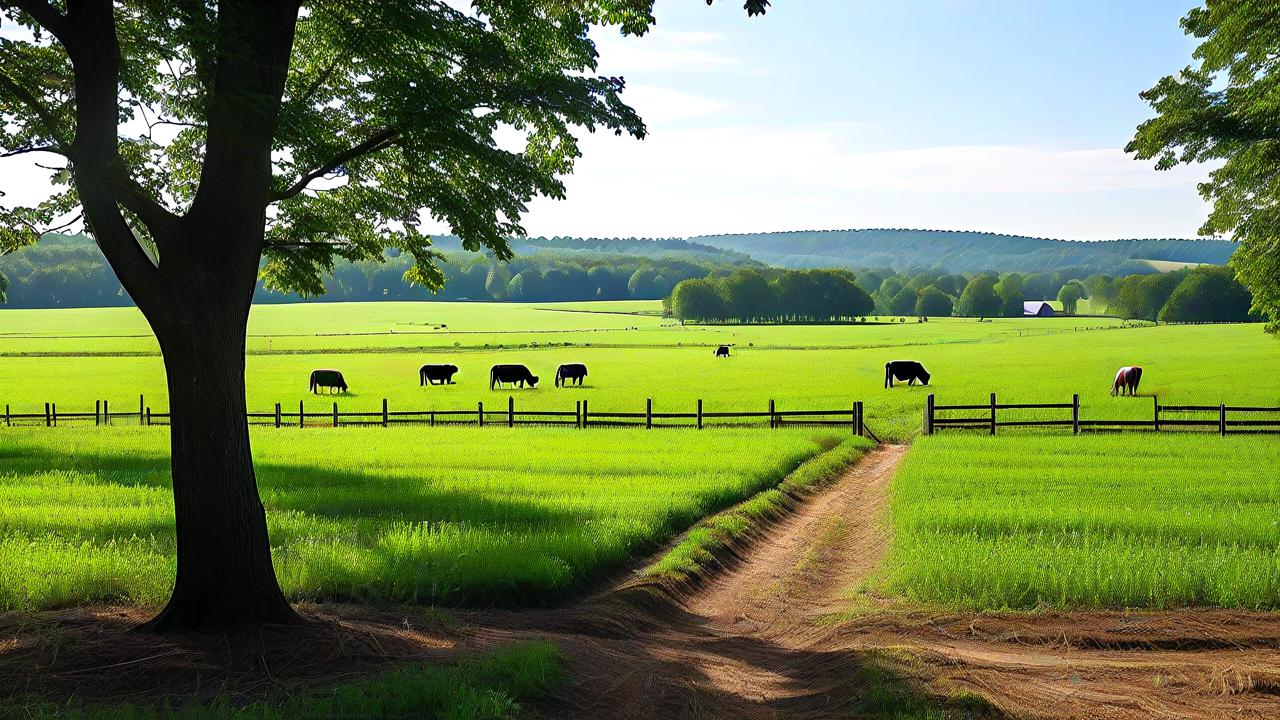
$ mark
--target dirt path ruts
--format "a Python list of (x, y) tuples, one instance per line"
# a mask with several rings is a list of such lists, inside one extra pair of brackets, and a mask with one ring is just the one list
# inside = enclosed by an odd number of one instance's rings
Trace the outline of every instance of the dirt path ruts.
[[(771, 528), (742, 554), (738, 563), (654, 614), (630, 617), (607, 605), (608, 593), (582, 608), (549, 614), (539, 620), (570, 657), (575, 685), (546, 714), (557, 717), (624, 718), (685, 717), (740, 718), (852, 717), (886, 708), (865, 703), (868, 696), (886, 689), (926, 707), (953, 708), (965, 692), (986, 700), (990, 714), (1041, 718), (1280, 717), (1280, 625), (1275, 614), (1211, 610), (1151, 613), (1089, 612), (984, 614), (941, 614), (883, 606), (841, 623), (828, 619), (853, 607), (849, 593), (880, 564), (889, 543), (885, 514), (890, 481), (907, 448), (883, 445)], [(868, 676), (881, 686), (867, 689)]]

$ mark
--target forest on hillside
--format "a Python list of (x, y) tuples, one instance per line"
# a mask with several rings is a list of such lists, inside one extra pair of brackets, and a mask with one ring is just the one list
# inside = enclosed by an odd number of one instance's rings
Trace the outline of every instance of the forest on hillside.
[[(679, 281), (748, 265), (759, 265), (740, 253), (675, 241), (531, 239), (515, 243), (520, 254), (508, 263), (497, 263), (491, 256), (464, 251), (453, 237), (438, 238), (446, 284), (437, 294), (403, 280), (411, 260), (392, 251), (382, 261), (338, 262), (325, 283), (326, 293), (312, 300), (329, 302), (350, 301), (409, 300), (548, 301), (648, 299), (665, 298)], [(133, 304), (95, 244), (83, 236), (54, 236), (0, 259), (0, 277), (7, 278), (7, 307), (23, 308), (126, 306)], [(276, 292), (259, 281), (253, 302), (267, 304), (307, 300), (297, 294)]]
[(1029, 272), (1082, 268), (1090, 273), (1103, 272), (1115, 275), (1146, 274), (1156, 271), (1147, 261), (1224, 265), (1236, 248), (1233, 242), (1214, 240), (1146, 239), (1099, 241), (1067, 241), (980, 232), (895, 229), (866, 229), (837, 231), (801, 231), (692, 237), (690, 242), (743, 253), (770, 265), (791, 268), (839, 267), (854, 268), (895, 268), (931, 267), (950, 272), (979, 272), (987, 270)]

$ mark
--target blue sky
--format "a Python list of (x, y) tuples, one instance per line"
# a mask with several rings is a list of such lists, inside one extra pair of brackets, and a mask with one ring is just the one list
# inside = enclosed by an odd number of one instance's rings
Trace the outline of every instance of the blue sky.
[[(1195, 0), (776, 0), (765, 17), (747, 18), (739, 0), (657, 0), (658, 26), (646, 37), (626, 38), (609, 28), (595, 30), (603, 73), (627, 78), (626, 98), (647, 120), (651, 135), (644, 141), (604, 134), (587, 137), (565, 201), (536, 200), (524, 220), (531, 235), (678, 236), (723, 232), (890, 227), (979, 230), (1083, 240), (1134, 237), (1194, 237), (1208, 210), (1194, 188), (1209, 170), (1200, 166), (1159, 173), (1122, 153), (1136, 126), (1151, 113), (1137, 94), (1190, 62), (1194, 45), (1177, 24)], [(12, 202), (36, 202), (44, 193), (46, 174), (21, 157), (4, 163), (0, 186)], [(428, 222), (427, 232), (448, 232), (448, 226)]]
[(609, 136), (588, 138), (566, 202), (536, 201), (525, 223), (534, 235), (680, 236), (703, 233), (826, 228), (889, 227), (972, 229), (1077, 239), (1194, 236), (1207, 211), (1194, 188), (1208, 170), (1199, 166), (1161, 174), (1122, 153), (1136, 125), (1151, 114), (1137, 94), (1189, 62), (1194, 45), (1177, 24), (1192, 0), (910, 0), (776, 0), (768, 16), (748, 19), (735, 0), (718, 0), (710, 9), (697, 0), (658, 0), (656, 31), (642, 38), (622, 38), (613, 30), (596, 31), (603, 72), (627, 77), (626, 97), (648, 120), (652, 134), (643, 142)]

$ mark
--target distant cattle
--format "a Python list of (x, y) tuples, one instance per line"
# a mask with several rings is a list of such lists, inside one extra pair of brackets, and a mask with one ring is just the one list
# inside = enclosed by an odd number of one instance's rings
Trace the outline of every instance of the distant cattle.
[(569, 384), (575, 384), (581, 386), (584, 379), (588, 374), (585, 364), (575, 363), (560, 365), (555, 376), (555, 386), (560, 387)]
[(334, 392), (347, 392), (348, 386), (341, 372), (333, 369), (317, 369), (312, 372), (310, 376), (309, 387), (313, 393), (319, 394), (319, 388), (328, 388), (331, 394)]
[(450, 364), (427, 364), (420, 367), (420, 386), (433, 385), (441, 385), (454, 384), (453, 377), (458, 371), (458, 367)]
[(1131, 396), (1136, 396), (1137, 391), (1143, 372), (1142, 368), (1137, 366), (1127, 366), (1119, 369), (1113, 381), (1111, 392), (1112, 397), (1118, 395), (1124, 396), (1126, 393)]
[(730, 351), (729, 346), (723, 345), (718, 347), (715, 351), (715, 357), (730, 357)]
[(924, 385), (928, 386), (931, 376), (921, 363), (914, 361), (892, 361), (885, 364), (885, 388), (893, 387), (894, 380), (907, 381), (909, 385), (914, 385), (917, 379)]
[(527, 382), (529, 387), (535, 388), (539, 378), (533, 375), (526, 366), (515, 364), (494, 365), (491, 369), (490, 380), (491, 390), (502, 384), (517, 384), (523, 388)]

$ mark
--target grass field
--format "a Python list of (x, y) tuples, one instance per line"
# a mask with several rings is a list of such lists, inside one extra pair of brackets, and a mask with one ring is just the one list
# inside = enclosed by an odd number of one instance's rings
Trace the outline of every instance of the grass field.
[[(1146, 367), (1142, 392), (1170, 403), (1280, 404), (1280, 346), (1256, 325), (1174, 326), (1085, 330), (1083, 322), (1115, 325), (1106, 319), (937, 320), (926, 323), (843, 326), (682, 327), (652, 316), (613, 314), (619, 307), (653, 310), (654, 303), (605, 303), (608, 312), (580, 312), (591, 303), (562, 308), (455, 303), (387, 303), (387, 309), (366, 304), (256, 307), (252, 331), (293, 332), (289, 337), (252, 338), (252, 344), (281, 343), (250, 355), (246, 366), (250, 409), (266, 412), (279, 402), (288, 410), (305, 400), (309, 411), (322, 412), (337, 402), (343, 410), (378, 411), (385, 397), (393, 410), (474, 408), (477, 402), (502, 406), (514, 394), (519, 409), (573, 409), (576, 400), (588, 398), (594, 411), (638, 411), (653, 397), (656, 410), (691, 411), (701, 398), (709, 410), (764, 410), (773, 398), (781, 409), (839, 409), (864, 400), (869, 425), (883, 437), (905, 439), (917, 430), (925, 394), (936, 392), (940, 403), (983, 402), (993, 390), (1008, 402), (1064, 402), (1081, 393), (1084, 417), (1143, 418), (1150, 414), (1150, 398), (1112, 400), (1108, 391), (1116, 367), (1135, 363)], [(140, 393), (157, 412), (167, 406), (162, 360), (155, 354), (130, 355), (112, 345), (124, 339), (105, 337), (131, 322), (144, 334), (134, 310), (108, 309), (0, 312), (5, 334), (0, 343), (0, 400), (19, 412), (39, 412), (48, 401), (65, 411), (92, 411), (95, 399), (107, 399), (117, 411), (137, 407)], [(400, 341), (400, 335), (338, 336), (318, 334), (331, 325), (365, 330), (412, 317), (447, 319), (448, 332), (409, 336), (423, 348), (402, 351), (379, 343)], [(537, 390), (489, 391), (487, 369), (496, 362), (523, 362), (544, 379)], [(920, 359), (935, 375), (931, 387), (882, 388), (884, 362), (903, 358)], [(308, 395), (306, 377), (317, 366), (342, 369), (353, 392), (336, 398)], [(421, 388), (416, 369), (425, 362), (451, 362), (461, 367), (456, 386)], [(591, 373), (584, 388), (555, 389), (551, 381), (558, 363), (586, 362)], [(720, 343), (734, 344), (734, 358), (714, 359), (711, 348)], [(1240, 367), (1259, 369), (1248, 382), (1241, 382)], [(495, 327), (511, 327), (512, 332), (494, 336)], [(488, 329), (471, 336), (458, 328)], [(155, 344), (144, 336), (126, 342)], [(596, 323), (613, 329), (584, 330)]]
[[(450, 428), (442, 442), (418, 429), (258, 430), (253, 437), (261, 492), (266, 506), (278, 575), (290, 598), (517, 605), (553, 600), (627, 564), (703, 516), (774, 485), (801, 462), (838, 441), (829, 433), (799, 430), (648, 433), (642, 430), (609, 431), (610, 443), (587, 441), (581, 431), (552, 429)], [(8, 429), (0, 454), (0, 609), (35, 609), (106, 601), (154, 605), (166, 599), (174, 575), (173, 516), (164, 428), (64, 429)]]
[(1280, 609), (1280, 442), (1274, 437), (1232, 437), (1151, 435), (990, 437), (956, 434), (918, 438), (895, 480), (892, 514), (894, 537), (883, 589), (919, 601), (966, 608), (1119, 607), (1165, 608), (1200, 605), (1262, 609)]
[[(638, 411), (653, 397), (656, 410), (729, 409), (838, 409), (863, 400), (870, 428), (886, 439), (910, 440), (918, 432), (925, 395), (936, 392), (940, 404), (984, 402), (993, 390), (1003, 402), (1064, 402), (1080, 392), (1084, 418), (1150, 418), (1152, 393), (1166, 403), (1280, 405), (1280, 345), (1254, 325), (1126, 327), (1107, 319), (942, 320), (848, 326), (683, 327), (654, 315), (657, 303), (578, 303), (549, 306), (449, 303), (259, 306), (252, 317), (247, 376), (250, 409), (328, 409), (335, 401), (345, 411), (429, 409), (504, 408), (510, 395), (519, 409), (573, 409), (576, 400), (589, 399), (593, 411)], [(290, 597), (481, 604), (530, 604), (571, 593), (641, 556), (705, 515), (774, 485), (788, 470), (849, 433), (798, 429), (675, 431), (421, 427), (255, 430), (253, 437), (279, 574)], [(1257, 607), (1276, 605), (1275, 485), (1263, 482), (1280, 474), (1274, 439), (1136, 435), (1076, 437), (1012, 432), (999, 438), (951, 436), (920, 439), (899, 484), (894, 516), (900, 537), (885, 586), (919, 600), (976, 606), (1221, 604)], [(164, 428), (13, 428), (0, 428), (0, 582), (0, 608), (37, 608), (110, 600), (155, 605), (165, 598), (173, 574), (172, 521)], [(136, 408), (140, 393), (156, 411), (166, 407), (163, 365), (140, 317), (131, 309), (0, 311), (0, 402), (30, 413), (52, 400), (62, 412), (92, 410), (94, 399), (108, 399), (116, 412)], [(525, 362), (544, 379), (537, 390), (488, 390), (487, 367), (496, 362)], [(919, 359), (934, 373), (931, 387), (882, 388), (886, 360)], [(344, 396), (311, 396), (304, 383), (317, 366), (342, 369), (353, 391)], [(1111, 398), (1107, 391), (1117, 366), (1144, 365), (1143, 398)], [(416, 376), (421, 363), (448, 361), (462, 367), (455, 386), (422, 388)], [(592, 372), (582, 388), (553, 388), (554, 367), (566, 361), (586, 362)], [(1271, 494), (1269, 501), (1232, 506), (1245, 491)], [(715, 359), (711, 347), (733, 344), (733, 358)]]

